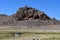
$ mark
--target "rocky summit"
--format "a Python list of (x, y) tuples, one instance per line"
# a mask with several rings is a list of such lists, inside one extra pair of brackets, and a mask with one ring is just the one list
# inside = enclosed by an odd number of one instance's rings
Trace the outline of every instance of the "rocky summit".
[(43, 12), (31, 7), (26, 6), (24, 7), (19, 8), (19, 9), (14, 16), (15, 19), (18, 20), (32, 20), (35, 19), (33, 20), (37, 19), (44, 20), (48, 20), (52, 19)]

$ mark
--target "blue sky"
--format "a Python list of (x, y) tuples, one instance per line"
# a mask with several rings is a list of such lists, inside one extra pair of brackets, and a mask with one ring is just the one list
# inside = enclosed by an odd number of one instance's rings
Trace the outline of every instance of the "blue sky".
[(49, 16), (53, 18), (54, 17), (59, 20), (60, 20), (60, 0), (0, 0), (0, 14), (4, 14), (11, 15), (15, 13), (17, 12), (15, 11), (17, 11), (19, 7), (24, 7), (22, 6), (28, 5), (30, 8), (30, 6), (39, 10), (43, 11)]

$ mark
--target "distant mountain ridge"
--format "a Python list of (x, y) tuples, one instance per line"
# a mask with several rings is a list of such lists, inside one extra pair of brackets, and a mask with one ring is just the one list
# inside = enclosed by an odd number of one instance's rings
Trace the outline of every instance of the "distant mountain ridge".
[(0, 14), (0, 16), (9, 16), (5, 14), (4, 14)]

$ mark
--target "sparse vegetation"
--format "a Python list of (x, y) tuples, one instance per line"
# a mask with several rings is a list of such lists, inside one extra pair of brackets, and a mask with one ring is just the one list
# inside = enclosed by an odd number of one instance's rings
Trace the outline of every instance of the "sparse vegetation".
[[(32, 40), (59, 40), (60, 39), (60, 35), (59, 37), (60, 33), (53, 33), (49, 32), (51, 33), (47, 32), (49, 33), (39, 32), (14, 32), (4, 31), (0, 31), (0, 39), (7, 39), (5, 40), (10, 39), (15, 40), (12, 38), (17, 38), (15, 39), (22, 38), (26, 38), (27, 36), (27, 38), (31, 36), (32, 38)], [(14, 35), (17, 33), (19, 36)]]

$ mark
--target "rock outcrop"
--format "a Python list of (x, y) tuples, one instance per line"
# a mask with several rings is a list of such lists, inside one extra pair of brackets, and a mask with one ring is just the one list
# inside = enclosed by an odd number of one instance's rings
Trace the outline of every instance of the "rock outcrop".
[(20, 21), (21, 20), (30, 20), (35, 19), (33, 20), (37, 19), (46, 20), (50, 20), (51, 18), (47, 16), (44, 12), (40, 11), (38, 11), (38, 10), (31, 7), (26, 6), (24, 7), (19, 8), (19, 9), (16, 13), (16, 15), (15, 13), (13, 17), (15, 18), (15, 19)]

